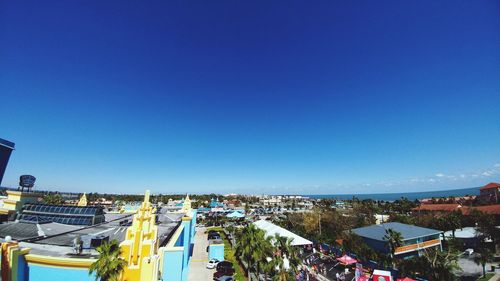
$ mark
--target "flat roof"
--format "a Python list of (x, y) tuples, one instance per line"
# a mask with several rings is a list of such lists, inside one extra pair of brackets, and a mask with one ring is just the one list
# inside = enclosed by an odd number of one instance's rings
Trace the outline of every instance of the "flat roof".
[(402, 234), (403, 240), (408, 240), (442, 233), (442, 231), (433, 229), (420, 227), (412, 225), (405, 224), (397, 222), (390, 222), (386, 223), (358, 228), (353, 229), (352, 231), (359, 236), (368, 238), (380, 241), (386, 241), (385, 237), (387, 229), (391, 229)]
[[(125, 240), (126, 231), (129, 226), (120, 226), (119, 222), (126, 218), (131, 222), (134, 214), (123, 214), (111, 213), (105, 215), (107, 221), (101, 224), (90, 226), (78, 226), (55, 223), (48, 223), (40, 224), (24, 222), (12, 222), (0, 224), (0, 237), (11, 236), (13, 240), (19, 240), (21, 246), (31, 248), (30, 253), (56, 257), (93, 258), (97, 256), (95, 249), (85, 249), (81, 255), (74, 255), (73, 244), (74, 239), (78, 236), (84, 241), (88, 241), (93, 237), (100, 235), (109, 236), (110, 241), (115, 239), (121, 242)], [(161, 245), (167, 242), (178, 226), (184, 214), (165, 213), (163, 214), (158, 214), (159, 223), (157, 224), (158, 230), (158, 240)]]

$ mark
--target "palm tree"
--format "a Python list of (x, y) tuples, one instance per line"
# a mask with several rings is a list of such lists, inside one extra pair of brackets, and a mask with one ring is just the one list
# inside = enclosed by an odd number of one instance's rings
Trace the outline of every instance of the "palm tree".
[(266, 273), (269, 269), (267, 265), (269, 263), (268, 258), (272, 257), (275, 251), (275, 249), (272, 244), (272, 237), (265, 237), (264, 231), (258, 231), (257, 234), (258, 243), (255, 246), (253, 254), (253, 261), (256, 267), (256, 272), (257, 276), (262, 272)]
[(395, 252), (397, 248), (402, 246), (403, 244), (403, 238), (400, 232), (394, 231), (395, 230), (388, 228), (390, 229), (386, 229), (386, 235), (384, 236), (384, 240), (386, 240), (388, 244), (392, 265), (394, 266), (394, 258)]
[(247, 264), (247, 271), (248, 279), (251, 280), (251, 270), (252, 266), (256, 260), (256, 254), (254, 254), (254, 250), (259, 246), (257, 246), (261, 241), (258, 240), (259, 238), (264, 236), (262, 230), (257, 228), (254, 224), (249, 224), (241, 231), (236, 244), (236, 252), (237, 256), (242, 258)]
[(451, 281), (456, 279), (454, 272), (461, 269), (460, 268), (457, 263), (458, 257), (457, 253), (451, 251), (443, 252), (438, 249), (434, 248), (430, 248), (428, 249), (424, 249), (424, 253), (421, 258), (422, 263), (420, 271), (432, 281)]
[(232, 225), (230, 225), (225, 228), (230, 235), (231, 237), (231, 247), (234, 248), (234, 235), (235, 227)]
[[(274, 239), (274, 245), (276, 249), (275, 261), (277, 265), (279, 274), (282, 278), (282, 280), (286, 281), (288, 272), (292, 272), (295, 274), (298, 270), (299, 265), (301, 264), (301, 260), (298, 252), (296, 247), (292, 246), (293, 239), (281, 236), (279, 234), (275, 234)], [(285, 259), (287, 259), (289, 266), (285, 268)]]
[(492, 252), (488, 249), (485, 247), (480, 247), (478, 250), (477, 254), (474, 258), (474, 262), (477, 264), (482, 266), (483, 272), (483, 279), (486, 275), (486, 263), (491, 262), (494, 260), (494, 256)]
[(266, 257), (266, 259), (264, 260), (262, 260), (262, 264), (260, 266), (261, 269), (264, 274), (265, 280), (269, 280), (268, 279), (269, 276), (273, 277), (273, 280), (277, 280), (279, 277), (280, 276), (276, 274), (276, 269), (278, 266), (276, 259), (271, 257)]
[(462, 227), (462, 213), (458, 211), (453, 211), (455, 212), (451, 212), (447, 217), (446, 215), (446, 220), (448, 228), (452, 231), (452, 235), (455, 239), (455, 230)]
[(127, 262), (121, 258), (121, 250), (117, 240), (112, 240), (110, 243), (106, 242), (104, 243), (96, 249), (99, 253), (99, 257), (89, 268), (89, 275), (95, 272), (96, 278), (95, 280), (108, 281), (119, 281), (121, 274), (123, 270), (127, 264)]

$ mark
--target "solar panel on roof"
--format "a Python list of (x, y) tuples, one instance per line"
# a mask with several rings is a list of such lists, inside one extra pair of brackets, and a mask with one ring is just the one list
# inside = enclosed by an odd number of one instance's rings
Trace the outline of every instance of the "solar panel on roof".
[(97, 223), (104, 222), (104, 217), (103, 208), (92, 206), (87, 207), (69, 206), (50, 205), (38, 204), (29, 204), (29, 203), (24, 206), (22, 213), (24, 219), (36, 222), (41, 219), (65, 224), (84, 225), (92, 225), (94, 221)]

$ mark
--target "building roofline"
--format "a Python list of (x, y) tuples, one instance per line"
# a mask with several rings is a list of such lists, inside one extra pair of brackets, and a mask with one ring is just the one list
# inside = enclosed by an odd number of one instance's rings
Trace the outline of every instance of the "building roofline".
[(0, 138), (0, 146), (3, 146), (9, 148), (13, 150), (15, 149), (15, 143), (8, 141), (4, 139)]

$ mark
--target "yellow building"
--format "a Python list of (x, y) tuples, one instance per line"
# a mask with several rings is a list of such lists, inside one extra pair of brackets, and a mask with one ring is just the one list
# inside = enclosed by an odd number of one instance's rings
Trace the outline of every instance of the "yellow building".
[(26, 192), (10, 190), (7, 190), (7, 199), (3, 199), (3, 206), (0, 210), (0, 215), (14, 219), (17, 213), (19, 213), (25, 203), (36, 203), (42, 198), (42, 194), (31, 192)]
[(82, 207), (87, 206), (87, 198), (85, 193), (84, 193), (79, 200), (77, 204), (77, 206), (81, 206)]
[(157, 276), (158, 268), (157, 264), (158, 258), (157, 252), (158, 248), (158, 242), (157, 237), (158, 229), (155, 223), (155, 216), (154, 211), (149, 200), (149, 191), (146, 191), (143, 204), (134, 216), (132, 224), (127, 230), (125, 239), (120, 245), (122, 252), (122, 257), (126, 260), (128, 264), (124, 271), (122, 280), (126, 281), (145, 280), (158, 280)]
[[(97, 226), (81, 227), (57, 225), (62, 231), (58, 234), (53, 234), (49, 237), (44, 237), (43, 231), (54, 231), (50, 223), (37, 225), (31, 223), (13, 222), (6, 224), (0, 224), (0, 236), (4, 237), (12, 235), (12, 241), (3, 243), (1, 249), (2, 281), (66, 281), (70, 279), (74, 281), (95, 281), (95, 275), (88, 275), (88, 269), (92, 263), (96, 261), (97, 253), (93, 247), (86, 248), (83, 255), (75, 254), (72, 242), (72, 237), (83, 237), (90, 234), (93, 238), (99, 235), (107, 235), (110, 240), (116, 239), (121, 241), (120, 246), (123, 258), (127, 264), (121, 276), (120, 281), (186, 281), (188, 275), (196, 221), (196, 210), (186, 209), (184, 214), (174, 213), (158, 214), (149, 201), (149, 191), (147, 191), (139, 209), (133, 216), (132, 225), (126, 227), (119, 223), (129, 218), (130, 214), (107, 214), (110, 220)], [(21, 229), (30, 232), (39, 233), (40, 237), (31, 241), (16, 242), (15, 233), (22, 233)], [(156, 220), (156, 215), (160, 216), (161, 220)]]

